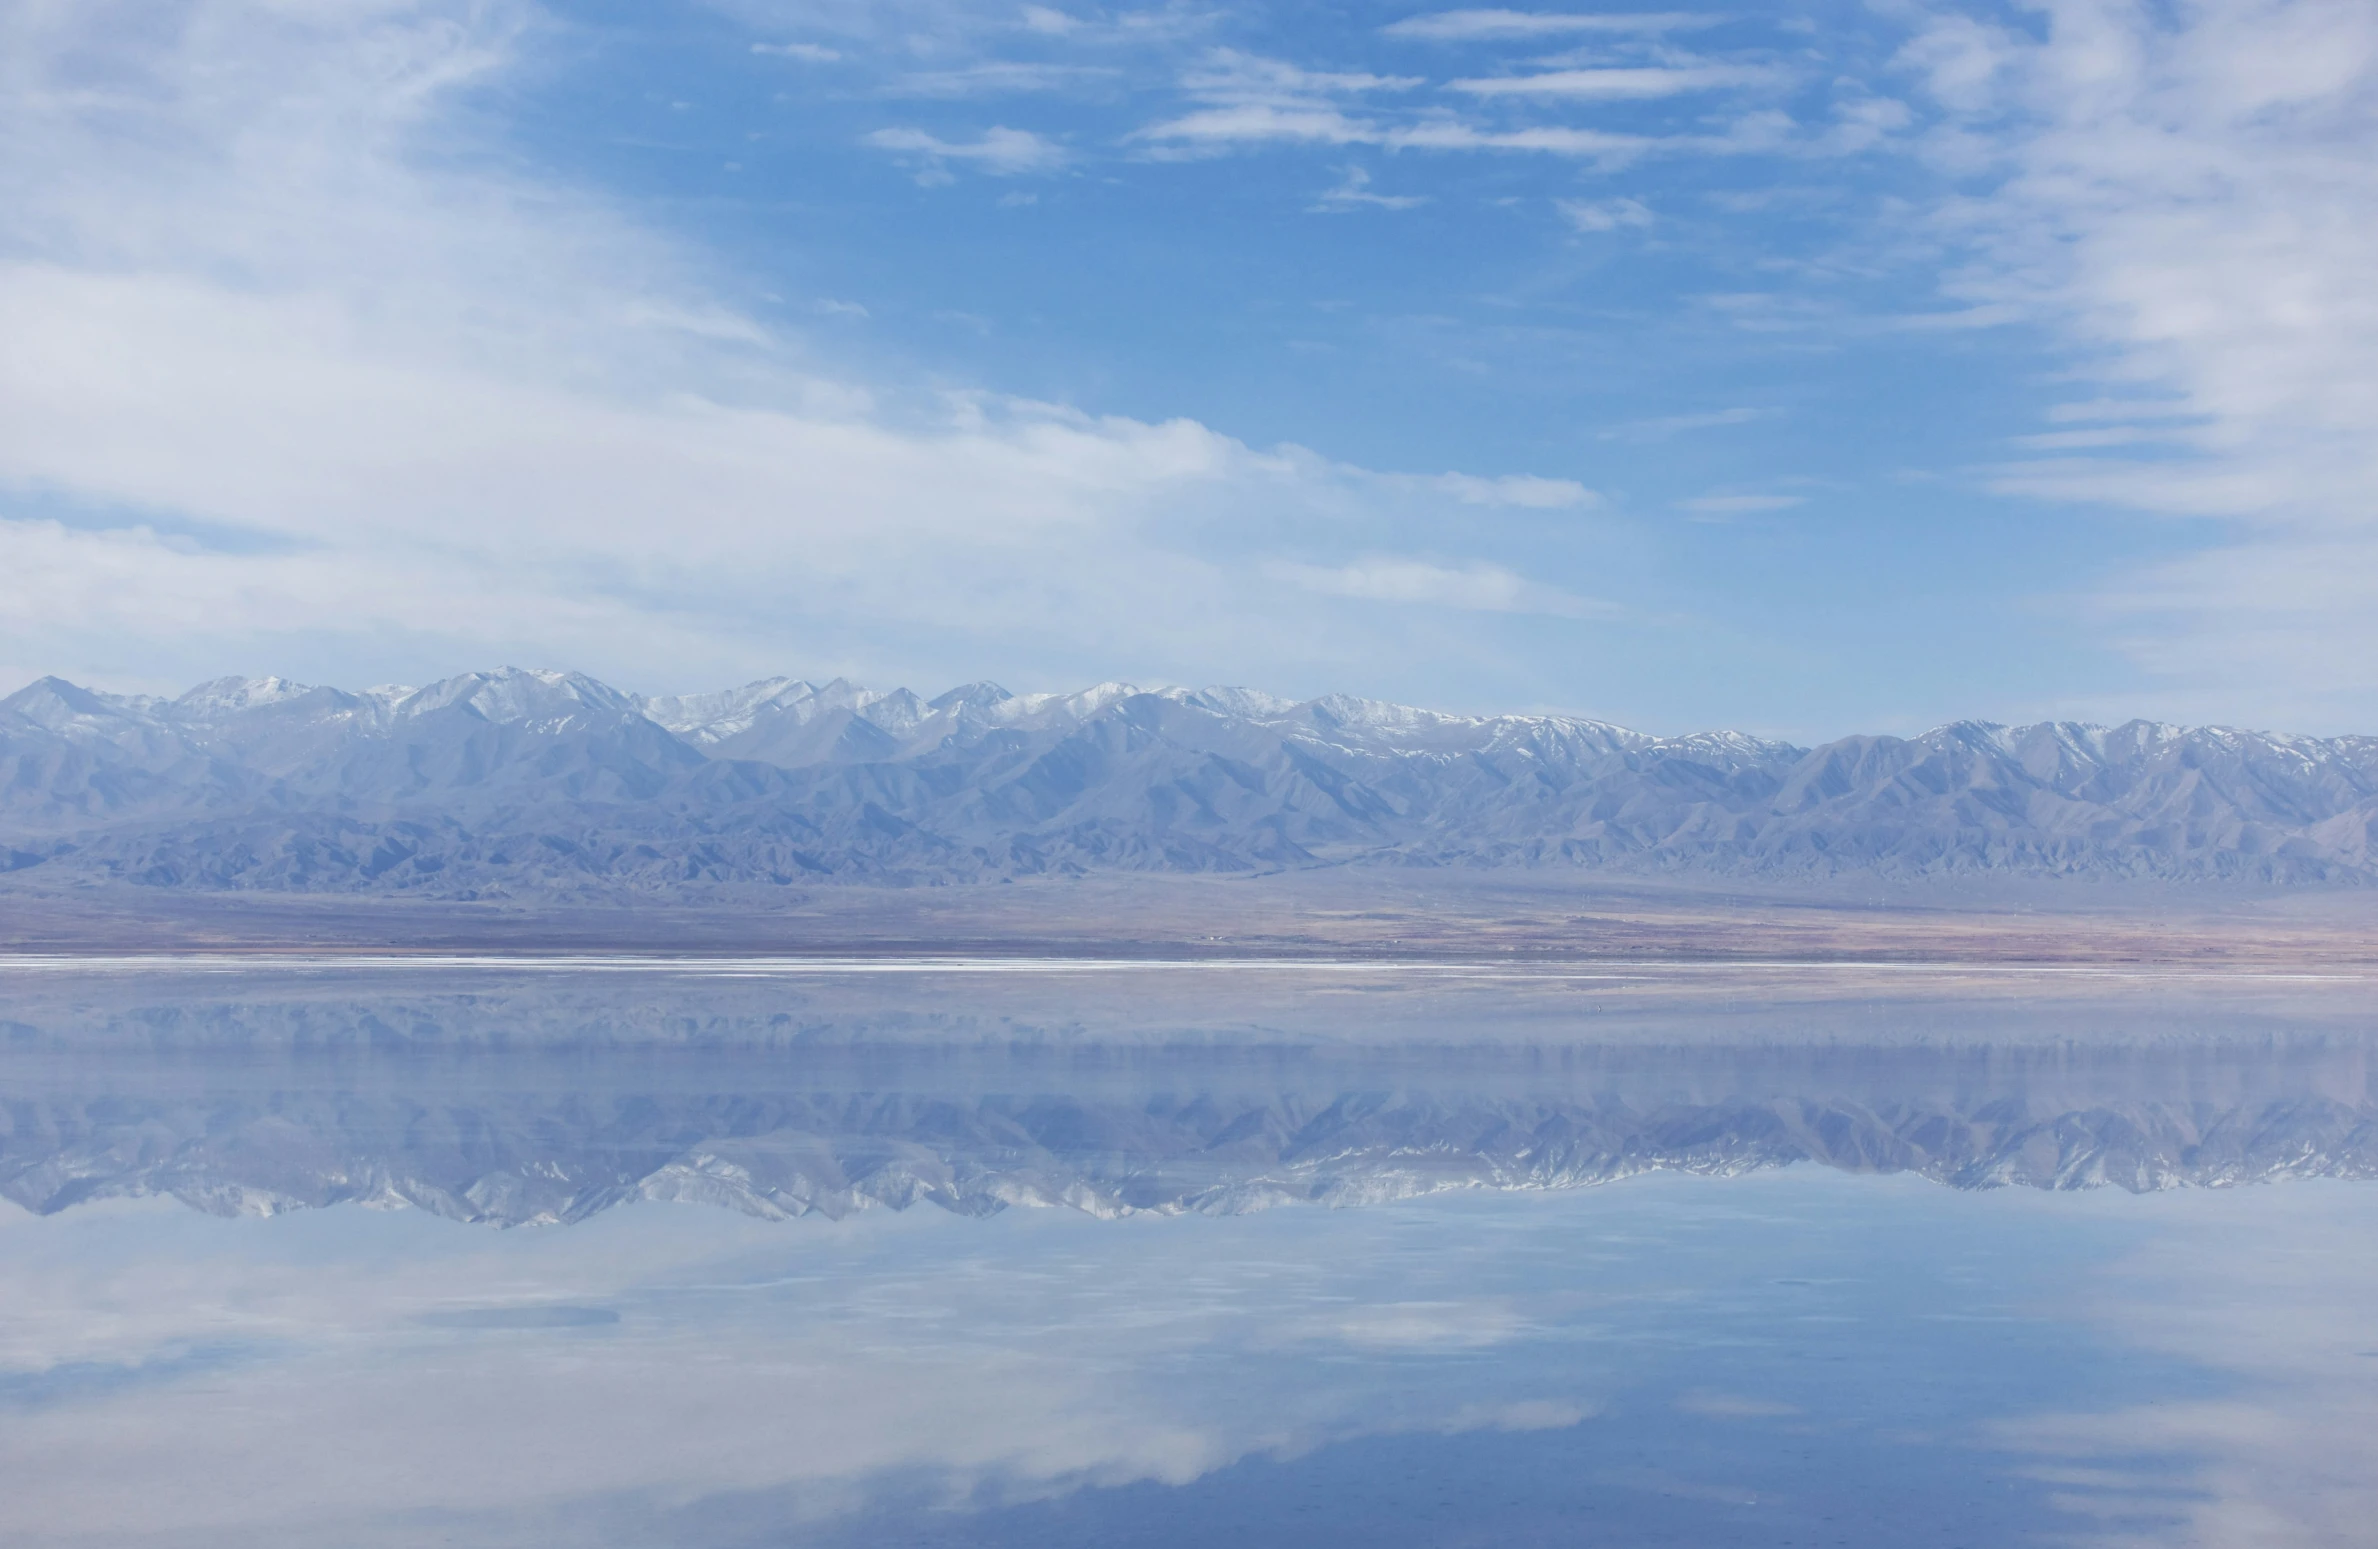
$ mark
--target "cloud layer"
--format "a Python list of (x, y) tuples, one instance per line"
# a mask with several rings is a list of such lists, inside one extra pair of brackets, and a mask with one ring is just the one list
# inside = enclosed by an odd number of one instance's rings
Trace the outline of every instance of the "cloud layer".
[(2378, 304), (2366, 275), (2378, 219), (2378, 12), (2346, 0), (2199, 0), (2167, 8), (2094, 0), (2044, 5), (2040, 38), (1950, 11), (1933, 15), (1901, 56), (1941, 114), (1924, 150), (1968, 190), (1931, 217), (1964, 260), (1946, 284), (1981, 313), (2042, 321), (2065, 342), (2080, 389), (2049, 420), (2088, 428), (2034, 439), (1989, 479), (2001, 492), (2222, 521), (2226, 535), (2186, 557), (2140, 570), (2089, 601), (2138, 660), (2169, 683), (2179, 710), (2219, 714), (2258, 699), (2270, 718), (2335, 726), (2378, 709)]
[[(429, 669), (507, 656), (584, 665), (659, 689), (795, 663), (937, 676), (952, 656), (1073, 672), (1239, 658), (1230, 670), (1356, 658), (1389, 638), (1208, 535), (1219, 526), (1371, 552), (1394, 520), (1489, 506), (1558, 508), (1587, 498), (1566, 480), (1377, 475), (1290, 448), (1263, 452), (1186, 419), (1154, 424), (968, 390), (877, 388), (826, 362), (782, 322), (721, 299), (737, 281), (593, 198), (488, 170), (467, 137), (474, 98), (502, 81), (543, 22), (533, 9), (424, 0), (289, 11), (193, 0), (137, 28), (117, 9), (20, 6), (7, 14), (6, 248), (0, 266), (0, 484), (11, 496), (0, 529), (0, 664), (164, 681), (235, 664)], [(873, 142), (931, 174), (954, 162), (1004, 174), (1051, 172), (1065, 153), (1042, 136), (996, 127), (970, 142), (888, 130)], [(1446, 608), (1505, 606), (1453, 588), (1423, 599)]]

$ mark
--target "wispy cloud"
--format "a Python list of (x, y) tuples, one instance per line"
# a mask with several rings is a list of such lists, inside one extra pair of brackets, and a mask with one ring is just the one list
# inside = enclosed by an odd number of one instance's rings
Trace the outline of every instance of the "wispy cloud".
[(1384, 144), (1386, 131), (1376, 123), (1354, 118), (1332, 106), (1308, 105), (1242, 104), (1201, 109), (1146, 127), (1133, 136), (1138, 140), (1209, 145), (1285, 142), (1337, 145)]
[(1599, 439), (1629, 439), (1654, 440), (1692, 431), (1738, 425), (1774, 416), (1778, 411), (1769, 407), (1736, 406), (1717, 410), (1631, 420), (1598, 432)]
[(1527, 12), (1505, 9), (1469, 9), (1428, 14), (1398, 21), (1381, 29), (1386, 36), (1409, 39), (1448, 42), (1545, 38), (1571, 34), (1604, 33), (1651, 34), (1708, 27), (1724, 18), (1710, 13), (1559, 13)]
[(1371, 191), (1372, 175), (1367, 169), (1358, 165), (1345, 167), (1340, 183), (1316, 196), (1314, 209), (1327, 212), (1340, 212), (1360, 208), (1398, 210), (1411, 208), (1427, 202), (1427, 196), (1411, 195), (1388, 195)]
[(1375, 94), (1408, 92), (1424, 84), (1420, 77), (1391, 77), (1359, 72), (1315, 72), (1282, 61), (1230, 50), (1215, 50), (1181, 78), (1182, 93), (1205, 106), (1138, 131), (1135, 140), (1209, 146), (1271, 142), (1296, 142), (1327, 145), (1384, 144), (1380, 123), (1350, 115), (1339, 100)]
[(1614, 165), (1654, 149), (1677, 149), (1683, 145), (1679, 140), (1554, 125), (1498, 130), (1441, 119), (1391, 131), (1381, 142), (1393, 148), (1525, 151), (1598, 159)]
[(1354, 115), (1326, 105), (1248, 105), (1203, 109), (1141, 130), (1134, 138), (1150, 141), (1215, 146), (1284, 142), (1329, 145), (1370, 145), (1392, 150), (1487, 151), (1531, 152), (1599, 160), (1612, 166), (1673, 142), (1632, 134), (1558, 126), (1496, 129), (1444, 117), (1400, 124)]
[(1503, 567), (1482, 562), (1453, 566), (1402, 556), (1372, 556), (1339, 566), (1321, 566), (1281, 561), (1265, 566), (1266, 575), (1312, 593), (1384, 603), (1423, 605), (1482, 612), (1537, 614), (1574, 618), (1614, 617), (1621, 611), (1615, 605), (1539, 585)]
[[(1351, 597), (1285, 615), (1248, 575), (1235, 523), (1319, 555), (1375, 549), (1382, 509), (1406, 532), (1466, 510), (1477, 491), (1248, 446), (1193, 421), (1142, 422), (979, 393), (936, 393), (826, 369), (794, 328), (820, 322), (815, 298), (773, 308), (720, 296), (700, 262), (619, 208), (570, 188), (507, 181), (503, 159), (452, 156), (477, 121), (464, 95), (503, 79), (519, 45), (506, 16), (465, 0), (412, 13), (308, 11), (304, 22), (227, 7), (207, 26), (146, 33), (105, 4), (48, 11), (10, 34), (9, 67), (28, 88), (0, 97), (0, 244), (0, 586), (0, 659), (95, 675), (198, 676), (260, 663), (364, 682), (525, 654), (655, 687), (814, 660), (945, 677), (958, 662), (914, 660), (918, 639), (955, 640), (972, 671), (1003, 661), (1063, 679), (1135, 662), (1256, 677), (1298, 663), (1382, 662), (1416, 649)], [(1017, 129), (970, 140), (892, 129), (874, 147), (920, 161), (1016, 173), (1053, 170), (1064, 148)], [(103, 46), (119, 73), (105, 100), (66, 87)], [(1536, 486), (1482, 479), (1479, 487), (1524, 502)]]
[(1082, 29), (1085, 24), (1081, 19), (1065, 11), (1041, 5), (1026, 5), (1021, 12), (1021, 20), (1027, 30), (1051, 36), (1068, 36)]
[[(1720, 132), (1654, 135), (1561, 123), (1513, 123), (1507, 115), (1488, 122), (1410, 94), (1427, 83), (1420, 77), (1309, 70), (1283, 61), (1219, 49), (1180, 79), (1181, 90), (1197, 107), (1143, 127), (1130, 138), (1180, 154), (1212, 154), (1230, 147), (1273, 143), (1448, 151), (1527, 152), (1591, 159), (1609, 167), (1651, 152), (1723, 155), (1779, 149), (1795, 132), (1790, 119), (1773, 111), (1740, 113)], [(1657, 67), (1564, 71), (1525, 76), (1467, 79), (1449, 83), (1452, 90), (1484, 102), (1500, 98), (1518, 102), (1599, 97), (1606, 100), (1643, 100), (1764, 81), (1764, 72), (1721, 65), (1665, 65)]]
[(1599, 494), (1572, 480), (1525, 475), (1509, 475), (1491, 478), (1455, 473), (1430, 476), (1398, 476), (1400, 481), (1450, 497), (1464, 504), (1539, 509), (1566, 509), (1588, 507), (1601, 503)]
[(2041, 35), (1938, 12), (1900, 56), (1943, 119), (1927, 149), (1977, 191), (1942, 210), (1934, 232), (1966, 255), (1948, 289), (1969, 310), (2053, 328), (2070, 343), (2075, 375), (2103, 382), (2107, 402), (2055, 411), (2065, 420), (2138, 419), (2135, 402), (2179, 432), (2166, 455), (2089, 457), (2071, 440), (2041, 446), (2056, 454), (1994, 476), (2002, 491), (2234, 519), (2239, 535), (2204, 566), (2168, 565), (2108, 592), (2132, 618), (2125, 647), (2189, 694), (2249, 684), (2335, 685), (2342, 699), (2269, 712), (2332, 725), (2343, 703), (2378, 710), (2340, 666), (2378, 605), (2378, 306), (2372, 306), (2368, 258), (2378, 245), (2378, 10), (2326, 0), (2271, 0), (2248, 6), (2049, 9)]
[(1806, 496), (1780, 494), (1738, 493), (1734, 494), (1711, 494), (1677, 501), (1678, 508), (1695, 514), (1714, 516), (1753, 514), (1793, 508), (1806, 503)]
[(1601, 233), (1630, 228), (1646, 228), (1653, 224), (1653, 216), (1649, 208), (1635, 199), (1620, 197), (1593, 201), (1565, 200), (1556, 201), (1556, 206), (1567, 221), (1579, 232)]
[(1030, 131), (994, 126), (973, 142), (952, 142), (915, 128), (893, 128), (876, 131), (866, 136), (866, 143), (878, 149), (921, 159), (928, 170), (938, 170), (944, 163), (953, 161), (970, 164), (993, 176), (1012, 176), (1052, 172), (1065, 164), (1069, 154), (1063, 146)]
[(949, 99), (1071, 91), (1111, 83), (1121, 73), (1112, 67), (1044, 62), (990, 61), (953, 69), (899, 74), (881, 88), (880, 95), (897, 98)]
[(813, 63), (831, 63), (843, 59), (842, 51), (823, 45), (806, 42), (793, 42), (775, 43), (758, 42), (751, 45), (751, 52), (760, 55), (773, 55)]
[(2011, 444), (2028, 451), (2065, 452), (2132, 446), (2155, 442), (2183, 441), (2186, 433), (2169, 427), (2145, 427), (2133, 425), (2106, 425), (2091, 428), (2030, 434), (2011, 438)]
[(1685, 67), (1635, 67), (1570, 69), (1525, 75), (1466, 78), (1449, 82), (1449, 89), (1480, 97), (1531, 97), (1609, 100), (1642, 100), (1702, 91), (1760, 84), (1773, 78), (1771, 72), (1749, 67), (1700, 65)]
[(1364, 72), (1312, 71), (1278, 59), (1225, 49), (1212, 51), (1200, 65), (1183, 76), (1182, 88), (1192, 95), (1217, 102), (1271, 102), (1413, 90), (1427, 83), (1418, 76), (1386, 76)]
[(2042, 416), (2053, 423), (2083, 423), (2113, 420), (2131, 421), (2185, 419), (2201, 420), (2203, 416), (2181, 401), (2132, 397), (2116, 397), (2071, 401), (2049, 405)]

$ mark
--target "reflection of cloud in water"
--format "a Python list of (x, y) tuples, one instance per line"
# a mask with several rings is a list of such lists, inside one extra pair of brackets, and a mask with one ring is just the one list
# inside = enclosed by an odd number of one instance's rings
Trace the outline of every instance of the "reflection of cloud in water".
[[(2103, 1189), (2373, 1170), (2378, 1140), (2367, 1040), (2321, 1017), (2211, 1042), (2114, 1038), (2088, 1009), (2030, 1016), (2013, 1043), (1969, 1039), (1971, 1009), (1871, 1006), (1837, 1038), (1742, 1038), (1751, 1014), (1642, 1016), (1626, 1038), (1526, 1044), (1490, 1018), (1431, 1047), (1422, 1035), (1478, 1002), (1362, 1001), (1398, 1032), (1392, 1050), (1334, 1045), (1312, 1004), (1165, 1015), (1236, 1037), (1106, 1043), (979, 1004), (885, 999), (776, 1023), (768, 999), (607, 1002), (577, 989), (371, 1002), (303, 986), (182, 1003), (151, 989), (73, 999), (58, 980), (0, 1043), (0, 1183), (47, 1214), (0, 1213), (0, 1537), (11, 1543), (585, 1545), (948, 1542), (955, 1522), (1018, 1544), (1111, 1542), (1162, 1516), (1189, 1542), (1237, 1500), (1377, 1499), (1367, 1543), (1496, 1536), (1505, 1510), (1583, 1513), (1631, 1543), (1913, 1542), (1952, 1509), (1977, 1542), (2017, 1544), (2082, 1528), (2114, 1541), (2309, 1544), (2378, 1517), (2368, 1466), (2377, 1342), (2355, 1298), (2378, 1274), (2378, 1194), (2325, 1185), (2133, 1197)], [(1226, 1214), (1277, 1201), (1382, 1202), (1381, 1208)], [(466, 1231), (430, 1212), (482, 1222), (575, 1221), (564, 1230)], [(747, 1212), (659, 1207), (655, 1196), (711, 1200)], [(926, 1199), (962, 1214), (860, 1209)], [(359, 1200), (427, 1209), (302, 1209)]]
[[(616, 1230), (548, 1239), (506, 1238), (492, 1255), (465, 1239), (404, 1232), (418, 1258), (390, 1284), (378, 1266), (280, 1260), (224, 1241), (210, 1263), (151, 1259), (126, 1242), (121, 1263), (75, 1288), (98, 1299), (42, 1306), (14, 1264), (0, 1268), (0, 1299), (50, 1326), (131, 1323), (154, 1337), (178, 1326), (236, 1320), (268, 1323), (282, 1333), (281, 1360), (209, 1372), (207, 1382), (94, 1388), (28, 1417), (0, 1411), (0, 1469), (13, 1542), (91, 1534), (103, 1541), (171, 1528), (177, 1543), (241, 1542), (261, 1524), (358, 1543), (419, 1541), (427, 1512), (535, 1541), (539, 1518), (570, 1503), (617, 1497), (680, 1501), (709, 1494), (800, 1486), (786, 1509), (832, 1511), (853, 1485), (885, 1471), (927, 1465), (949, 1481), (995, 1476), (1025, 1488), (1060, 1481), (1192, 1477), (1216, 1461), (1211, 1437), (1146, 1409), (1110, 1379), (1111, 1341), (1076, 1353), (1050, 1328), (1016, 1348), (980, 1347), (947, 1333), (976, 1275), (860, 1274), (848, 1295), (777, 1318), (733, 1295), (632, 1292), (640, 1277), (694, 1269), (722, 1248), (750, 1250), (733, 1217), (698, 1215), (727, 1233), (642, 1232), (650, 1211), (614, 1217)], [(452, 1308), (475, 1291), (566, 1288), (617, 1293), (624, 1309), (597, 1327), (582, 1305)]]
[(1434, 1302), (1430, 1303), (1391, 1303), (1360, 1309), (1317, 1325), (1312, 1331), (1318, 1336), (1333, 1337), (1351, 1345), (1387, 1349), (1463, 1349), (1490, 1346), (1514, 1337), (1523, 1327), (1509, 1306), (1497, 1303)]
[(1584, 1404), (1573, 1401), (1534, 1400), (1497, 1405), (1466, 1405), (1448, 1419), (1443, 1428), (1450, 1434), (1482, 1429), (1512, 1432), (1569, 1428), (1580, 1424), (1594, 1411)]
[[(866, 1542), (875, 1514), (930, 1507), (1010, 1518), (1028, 1502), (1169, 1489), (1268, 1467), (1286, 1478), (1357, 1468), (1363, 1447), (1451, 1447), (1491, 1438), (1520, 1498), (1549, 1478), (1649, 1513), (1754, 1511), (1743, 1530), (1858, 1496), (1866, 1469), (1907, 1477), (1906, 1521), (1932, 1509), (1923, 1477), (1966, 1478), (1985, 1462), (1924, 1406), (2003, 1404), (2010, 1380), (2041, 1409), (2107, 1390), (2147, 1404), (2171, 1379), (2100, 1363), (2078, 1387), (2069, 1326), (2036, 1310), (2056, 1284), (2024, 1266), (2086, 1262), (2132, 1235), (2076, 1198), (1953, 1194), (1923, 1185), (1807, 1171), (1731, 1180), (1655, 1179), (1569, 1197), (1477, 1196), (1376, 1210), (1105, 1221), (1042, 1211), (977, 1222), (933, 1213), (787, 1227), (726, 1213), (641, 1206), (559, 1231), (485, 1234), (417, 1214), (320, 1210), (260, 1223), (150, 1207), (70, 1213), (13, 1227), (0, 1268), (0, 1359), (20, 1373), (70, 1360), (133, 1366), (236, 1328), (254, 1341), (242, 1363), (12, 1414), (0, 1405), (0, 1520), (12, 1542), (125, 1542), (169, 1525), (176, 1546), (291, 1541), (738, 1545), (807, 1522), (832, 1542)], [(1795, 1448), (1848, 1448), (1830, 1465), (1783, 1459), (1772, 1438), (1789, 1431)]]
[[(1795, 1217), (1817, 1178), (1761, 1185), (1770, 1221), (1743, 1223), (1715, 1184), (1388, 1210), (1114, 1223), (1037, 1212), (983, 1224), (944, 1216), (877, 1217), (800, 1231), (718, 1212), (643, 1207), (556, 1232), (486, 1235), (417, 1215), (326, 1211), (256, 1223), (150, 1210), (73, 1213), (18, 1228), (0, 1270), (8, 1365), (24, 1371), (72, 1359), (133, 1364), (226, 1328), (271, 1333), (271, 1358), (0, 1418), (0, 1464), (12, 1541), (119, 1540), (172, 1523), (177, 1544), (254, 1542), (263, 1529), (363, 1545), (415, 1541), (441, 1522), (467, 1542), (647, 1542), (693, 1502), (763, 1496), (769, 1518), (821, 1520), (860, 1509), (895, 1485), (905, 1499), (976, 1505), (1143, 1480), (1179, 1485), (1248, 1457), (1304, 1458), (1362, 1435), (1558, 1437), (1586, 1427), (1654, 1352), (1743, 1334), (1728, 1304), (1691, 1315), (1710, 1253), (1769, 1263), (1825, 1249)], [(1865, 1196), (1904, 1214), (1905, 1190), (1839, 1179), (1821, 1189), (1843, 1230)], [(554, 1328), (555, 1309), (612, 1309), (617, 1323)]]
[(1674, 1406), (1681, 1412), (1710, 1418), (1754, 1419), (1795, 1417), (1805, 1413), (1798, 1406), (1729, 1393), (1698, 1391), (1681, 1396)]
[(2334, 1184), (2309, 1184), (2282, 1191), (2191, 1198), (2183, 1210), (2157, 1200), (2156, 1236), (2080, 1290), (2079, 1306), (2110, 1338), (2187, 1360), (2218, 1376), (2210, 1391), (2148, 1405), (2062, 1412), (2005, 1424), (1996, 1431), (2007, 1446), (2035, 1459), (2030, 1474), (2060, 1487), (2058, 1505), (2082, 1520), (2085, 1539), (2094, 1544), (2315, 1549), (2369, 1542), (2378, 1519), (2378, 1359), (2365, 1354), (2378, 1339), (2371, 1287), (2378, 1286), (2378, 1194)]

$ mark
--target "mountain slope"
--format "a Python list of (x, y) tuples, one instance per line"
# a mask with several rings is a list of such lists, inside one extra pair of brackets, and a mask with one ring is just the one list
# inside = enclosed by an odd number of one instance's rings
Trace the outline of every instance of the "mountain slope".
[(181, 887), (412, 891), (462, 897), (849, 877), (937, 881), (1112, 869), (1242, 871), (1338, 864), (1566, 867), (1774, 876), (1863, 872), (2361, 881), (2378, 876), (2378, 738), (2307, 739), (2210, 727), (1954, 724), (1911, 739), (1853, 736), (1811, 750), (1726, 732), (1661, 739), (1573, 717), (1461, 717), (1337, 695), (1294, 703), (1245, 689), (1147, 690), (1112, 682), (1077, 694), (1017, 696), (976, 683), (933, 698), (778, 678), (715, 694), (642, 700), (579, 674), (501, 669), (426, 686), (351, 692), (268, 679), (215, 681), (171, 701), (106, 695), (47, 678), (0, 702), (0, 861), (11, 869)]

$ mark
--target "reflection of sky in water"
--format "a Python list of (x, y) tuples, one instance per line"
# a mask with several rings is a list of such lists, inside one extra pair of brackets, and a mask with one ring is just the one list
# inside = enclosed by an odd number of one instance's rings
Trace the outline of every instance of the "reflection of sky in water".
[[(1798, 1165), (1718, 1178), (1659, 1172), (1580, 1191), (1451, 1193), (1343, 1210), (1296, 1205), (1244, 1215), (886, 1212), (788, 1222), (643, 1201), (560, 1227), (497, 1231), (412, 1210), (325, 1209), (226, 1219), (151, 1197), (0, 1216), (0, 1538), (23, 1544), (1367, 1544), (1988, 1545), (2045, 1542), (2319, 1545), (2365, 1543), (2378, 1453), (2378, 1188), (2330, 1181), (2152, 1194), (1988, 1189)], [(424, 1101), (399, 1072), (348, 1065), (294, 1101), (283, 1065), (205, 1114), (333, 1168), (430, 1144), (389, 1117), (412, 1111), (447, 1151), (482, 1109)], [(107, 1126), (108, 1153), (178, 1145), (189, 1115), (160, 1101), (193, 1067), (123, 1050), (60, 1074), (6, 1063), (9, 1161), (61, 1165), (60, 1114)], [(506, 1166), (568, 1165), (634, 1101), (632, 1083), (591, 1056), (570, 1077), (604, 1101), (514, 1109)], [(2217, 1132), (2235, 1085), (2198, 1062), (2157, 1099)], [(324, 1137), (324, 1093), (349, 1092), (370, 1134)], [(2302, 1100), (2340, 1103), (2340, 1063), (2324, 1055)], [(2116, 1065), (2089, 1067), (2089, 1101), (2120, 1109)], [(1956, 1094), (1960, 1114), (2016, 1099), (1988, 1085)], [(2289, 1094), (2258, 1089), (2246, 1111), (2267, 1129)], [(1405, 1138), (1452, 1151), (1489, 1145), (1447, 1130)], [(1504, 1066), (1468, 1090), (1527, 1095)], [(1488, 1111), (1467, 1099), (1431, 1109), (1453, 1126)], [(1732, 1091), (1705, 1063), (1677, 1090)], [(772, 1109), (699, 1108), (712, 1128)], [(1837, 1080), (1839, 1061), (1789, 1071), (1800, 1082)], [(1107, 1106), (1141, 1101), (1127, 1080), (1099, 1089)]]

